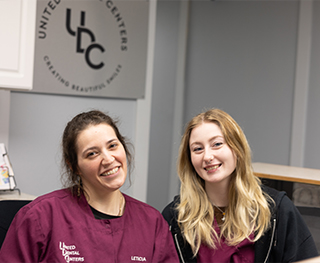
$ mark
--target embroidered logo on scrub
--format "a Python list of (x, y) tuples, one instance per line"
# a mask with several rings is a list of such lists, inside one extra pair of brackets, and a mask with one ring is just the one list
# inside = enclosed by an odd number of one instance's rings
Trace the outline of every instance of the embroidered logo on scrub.
[(63, 242), (59, 242), (59, 247), (62, 252), (62, 255), (67, 263), (72, 262), (84, 262), (84, 257), (82, 257), (80, 256), (80, 252), (76, 250), (76, 246), (74, 245), (67, 245)]

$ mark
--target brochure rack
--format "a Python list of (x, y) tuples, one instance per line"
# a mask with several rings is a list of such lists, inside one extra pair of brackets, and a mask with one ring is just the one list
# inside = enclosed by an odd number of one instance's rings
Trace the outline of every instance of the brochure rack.
[(5, 145), (2, 143), (0, 143), (0, 191), (8, 191), (8, 190), (12, 191), (17, 190), (20, 195), (20, 190), (16, 187), (16, 183), (13, 170), (9, 158)]

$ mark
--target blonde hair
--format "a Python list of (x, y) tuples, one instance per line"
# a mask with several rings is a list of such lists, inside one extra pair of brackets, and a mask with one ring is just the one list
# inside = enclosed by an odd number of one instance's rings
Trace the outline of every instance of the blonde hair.
[[(211, 109), (196, 116), (188, 123), (181, 141), (178, 160), (178, 174), (181, 182), (180, 195), (180, 203), (177, 207), (178, 211), (178, 221), (184, 237), (191, 247), (195, 256), (198, 252), (202, 242), (214, 249), (219, 245), (221, 236), (224, 236), (228, 245), (233, 246), (238, 244), (245, 239), (249, 239), (250, 234), (254, 231), (255, 235), (253, 242), (259, 239), (269, 227), (271, 214), (269, 208), (268, 201), (272, 202), (271, 198), (261, 190), (261, 181), (253, 173), (251, 162), (251, 151), (246, 138), (241, 128), (230, 115), (223, 111), (218, 109)], [(229, 205), (226, 211), (227, 216), (224, 223), (221, 228), (221, 233), (219, 237), (213, 227), (214, 215), (214, 211), (211, 203), (206, 194), (204, 181), (196, 172), (192, 164), (189, 145), (190, 135), (192, 130), (203, 122), (213, 122), (219, 126), (227, 144), (235, 154), (237, 158), (236, 168), (231, 178), (230, 186), (228, 195), (229, 201)]]

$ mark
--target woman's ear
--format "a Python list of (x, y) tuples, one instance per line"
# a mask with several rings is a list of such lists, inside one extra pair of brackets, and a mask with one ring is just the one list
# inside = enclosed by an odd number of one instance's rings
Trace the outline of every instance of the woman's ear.
[(73, 172), (73, 171), (71, 163), (67, 160), (66, 159), (66, 163), (70, 170)]
[(73, 173), (79, 176), (81, 176), (81, 174), (78, 168), (78, 165), (75, 170), (72, 170)]
[(78, 169), (74, 170), (70, 162), (67, 160), (66, 163), (71, 171), (71, 172), (76, 174), (79, 175), (79, 173)]

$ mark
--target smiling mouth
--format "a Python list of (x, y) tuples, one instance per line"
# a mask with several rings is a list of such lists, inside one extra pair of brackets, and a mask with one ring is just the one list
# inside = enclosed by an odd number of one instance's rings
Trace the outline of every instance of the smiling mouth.
[(113, 169), (108, 171), (108, 172), (103, 173), (100, 175), (104, 176), (108, 176), (116, 173), (119, 169), (119, 167), (117, 167)]
[(223, 164), (218, 164), (216, 165), (204, 168), (206, 171), (210, 171), (218, 168)]

